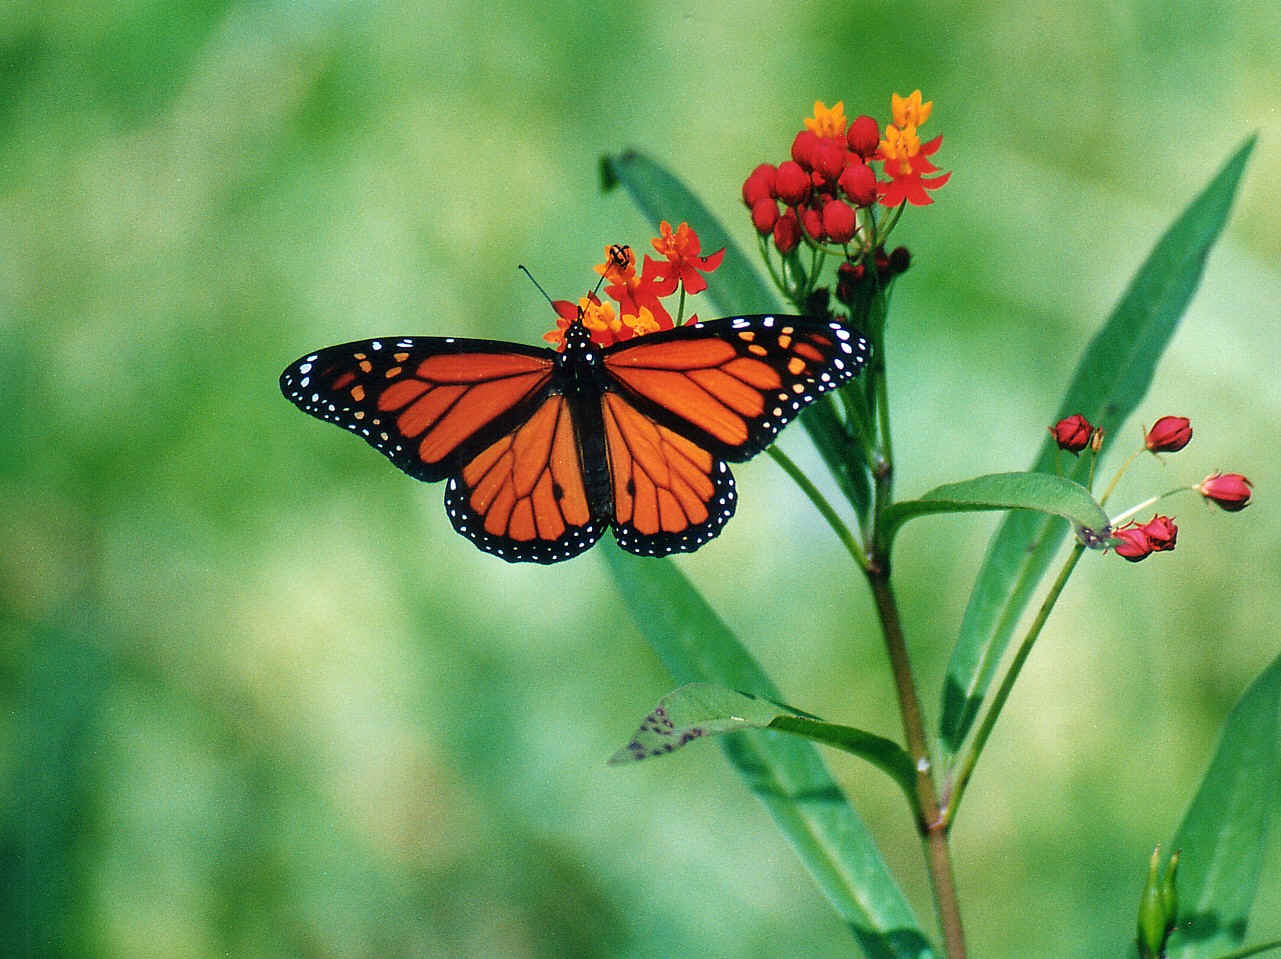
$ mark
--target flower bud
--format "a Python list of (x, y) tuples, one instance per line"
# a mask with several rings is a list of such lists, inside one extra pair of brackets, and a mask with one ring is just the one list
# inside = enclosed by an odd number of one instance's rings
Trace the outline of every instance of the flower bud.
[(878, 188), (875, 174), (866, 163), (851, 160), (846, 165), (838, 181), (838, 186), (856, 206), (865, 207), (872, 205), (877, 198)]
[(1162, 907), (1165, 914), (1165, 930), (1167, 935), (1174, 930), (1178, 917), (1178, 895), (1176, 882), (1178, 866), (1181, 850), (1176, 850), (1171, 857), (1161, 882), (1160, 890)]
[(880, 129), (877, 121), (872, 117), (862, 114), (851, 123), (846, 133), (847, 142), (851, 150), (864, 158), (870, 157), (878, 149), (880, 138)]
[(779, 165), (776, 176), (776, 188), (779, 199), (789, 206), (795, 206), (805, 200), (809, 193), (811, 183), (809, 174), (795, 161), (786, 161)]
[(1235, 512), (1243, 509), (1250, 503), (1252, 483), (1244, 475), (1233, 473), (1224, 474), (1216, 472), (1203, 480), (1193, 488), (1208, 500), (1212, 501), (1226, 511)]
[(798, 207), (801, 226), (809, 236), (816, 240), (820, 241), (824, 238), (824, 234), (821, 216), (819, 211), (810, 206)]
[(1140, 900), (1137, 925), (1137, 946), (1141, 959), (1157, 959), (1160, 955), (1166, 939), (1165, 926), (1165, 912), (1161, 899), (1161, 886), (1159, 870), (1160, 850), (1159, 844), (1151, 855), (1147, 876)]
[(1114, 553), (1131, 562), (1138, 562), (1147, 557), (1153, 550), (1147, 534), (1141, 527), (1130, 525), (1112, 531), (1113, 539), (1121, 541), (1113, 545)]
[(795, 249), (799, 241), (799, 222), (796, 214), (793, 210), (789, 209), (780, 216), (773, 227), (773, 238), (776, 247), (781, 254), (786, 255)]
[(791, 155), (793, 160), (808, 171), (813, 169), (815, 165), (815, 159), (814, 152), (820, 140), (817, 134), (808, 129), (800, 131), (796, 136), (791, 147)]
[(777, 201), (769, 197), (764, 197), (759, 199), (752, 205), (751, 214), (753, 225), (759, 234), (765, 235), (772, 232), (779, 217)]
[(775, 185), (777, 170), (772, 164), (762, 163), (756, 167), (746, 179), (742, 188), (742, 197), (745, 204), (750, 208), (754, 206), (757, 201), (763, 198), (773, 198), (775, 194)]
[(889, 254), (889, 263), (892, 273), (896, 275), (906, 272), (910, 265), (911, 261), (911, 255), (909, 250), (904, 246), (898, 246)]
[(852, 208), (842, 200), (831, 200), (822, 209), (822, 228), (824, 232), (833, 242), (842, 244), (848, 242), (854, 235), (857, 226), (855, 214)]
[(1184, 448), (1193, 436), (1189, 418), (1173, 416), (1166, 416), (1159, 418), (1145, 436), (1145, 447), (1153, 453), (1164, 452), (1175, 452)]
[(1146, 535), (1152, 551), (1166, 551), (1175, 549), (1178, 530), (1171, 516), (1154, 515), (1153, 519), (1139, 527)]
[(1078, 414), (1074, 414), (1061, 420), (1049, 428), (1059, 448), (1077, 454), (1088, 444), (1094, 428), (1084, 417)]
[(836, 182), (841, 175), (846, 163), (847, 153), (843, 145), (838, 141), (826, 138), (820, 138), (814, 150), (814, 171), (819, 174), (829, 183)]

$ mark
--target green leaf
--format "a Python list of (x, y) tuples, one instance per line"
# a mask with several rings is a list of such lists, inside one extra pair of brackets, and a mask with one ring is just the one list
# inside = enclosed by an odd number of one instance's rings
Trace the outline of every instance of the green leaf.
[[(1113, 436), (1149, 388), (1154, 370), (1200, 280), (1208, 253), (1223, 228), (1254, 140), (1245, 143), (1160, 240), (1134, 278), (1115, 310), (1084, 352), (1055, 420), (1078, 412)], [(1020, 616), (1062, 542), (1067, 526), (1057, 517), (1020, 511), (1007, 516), (992, 540), (969, 601), (944, 684), (940, 731), (944, 747), (954, 755), (968, 734)], [(1032, 470), (1051, 472), (1057, 450), (1048, 436)], [(1071, 477), (1080, 481), (1088, 470), (1086, 456), (1076, 461)]]
[[(616, 155), (606, 155), (601, 158), (602, 186), (606, 190), (622, 185), (656, 230), (663, 219), (676, 226), (684, 219), (698, 232), (702, 251), (713, 252), (724, 247), (726, 255), (719, 269), (711, 277), (707, 290), (697, 296), (706, 297), (715, 305), (715, 313), (720, 316), (780, 311), (780, 301), (774, 288), (763, 281), (746, 253), (734, 243), (725, 229), (694, 193), (666, 168), (640, 152), (629, 150)], [(840, 417), (832, 393), (819, 397), (800, 419), (849, 501), (858, 505), (867, 479), (858, 475), (857, 463), (851, 465), (851, 455), (861, 456), (857, 446), (853, 444)], [(693, 306), (703, 315), (703, 309)]]
[(885, 551), (902, 524), (915, 517), (938, 513), (1006, 509), (1030, 510), (1067, 519), (1084, 535), (1095, 534), (1106, 543), (1107, 539), (1102, 536), (1108, 525), (1108, 517), (1087, 489), (1074, 481), (1043, 473), (1005, 473), (988, 475), (935, 488), (918, 499), (896, 503), (884, 512), (882, 523), (883, 551)]
[(1178, 890), (1180, 906), (1179, 922), (1168, 947), (1169, 959), (1206, 959), (1241, 945), (1260, 876), (1269, 826), (1281, 808), (1281, 655), (1253, 683), (1229, 714), (1219, 746), (1188, 812), (1168, 848), (1180, 851)]
[[(771, 730), (753, 730), (720, 740), (730, 760), (770, 812), (842, 919), (848, 924), (869, 959), (932, 959), (936, 956), (868, 830), (831, 777), (815, 747), (806, 741)], [(673, 563), (631, 556), (609, 541), (596, 550), (603, 554), (638, 625), (679, 683), (712, 682), (774, 700), (782, 698), (756, 661)]]
[(915, 807), (916, 774), (910, 757), (896, 742), (856, 728), (829, 723), (785, 705), (709, 683), (689, 683), (665, 696), (644, 720), (629, 743), (617, 751), (608, 762), (621, 764), (667, 754), (702, 738), (749, 729), (771, 728), (793, 733), (829, 745), (865, 759), (893, 777)]

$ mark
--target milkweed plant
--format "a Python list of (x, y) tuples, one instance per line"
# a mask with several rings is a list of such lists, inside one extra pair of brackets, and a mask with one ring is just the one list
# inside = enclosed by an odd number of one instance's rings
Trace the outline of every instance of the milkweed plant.
[[(1247, 140), (1163, 236), (1085, 352), (1031, 468), (964, 479), (901, 499), (892, 439), (887, 338), (890, 294), (913, 263), (902, 237), (905, 224), (936, 200), (952, 174), (937, 167), (943, 136), (921, 139), (934, 107), (919, 92), (892, 98), (888, 123), (817, 102), (781, 163), (761, 162), (743, 179), (742, 198), (769, 286), (692, 192), (657, 161), (633, 151), (602, 158), (604, 188), (623, 187), (660, 228), (642, 266), (628, 247), (612, 246), (599, 267), (605, 295), (554, 303), (561, 320), (546, 338), (555, 345), (578, 316), (603, 346), (685, 322), (686, 295), (705, 294), (726, 313), (758, 308), (835, 319), (869, 338), (873, 356), (862, 377), (819, 399), (801, 418), (841, 496), (835, 503), (776, 445), (768, 450), (832, 528), (873, 595), (901, 719), (902, 737), (894, 740), (820, 718), (782, 701), (777, 687), (677, 567), (606, 553), (640, 626), (681, 685), (661, 700), (610, 762), (629, 763), (665, 754), (701, 738), (720, 735), (731, 762), (763, 801), (868, 957), (966, 957), (963, 901), (955, 882), (950, 839), (977, 764), (1025, 663), (1079, 562), (1157, 562), (1178, 543), (1177, 509), (1193, 508), (1197, 498), (1233, 514), (1252, 503), (1252, 482), (1240, 473), (1217, 470), (1119, 509), (1113, 506), (1120, 479), (1141, 456), (1165, 457), (1183, 474), (1195, 420), (1178, 409), (1156, 418), (1115, 474), (1103, 480), (1094, 470), (1103, 447), (1130, 441), (1118, 428), (1135, 412), (1199, 280), (1206, 254), (1222, 230), (1253, 142)], [(1216, 753), (1177, 833), (1151, 852), (1134, 849), (1136, 939), (1116, 946), (1142, 958), (1244, 956), (1281, 948), (1281, 942), (1246, 944), (1247, 923), (1261, 872), (1262, 840), (1281, 793), (1281, 662), (1280, 656), (1250, 686), (1228, 718)], [(892, 577), (895, 537), (905, 524), (935, 513), (1006, 511), (979, 570), (937, 701), (937, 726), (927, 726), (928, 704), (912, 665)], [(926, 932), (864, 824), (827, 773), (816, 742), (871, 764), (896, 782), (912, 812), (936, 909), (937, 940)], [(1037, 611), (1018, 636), (1021, 614), (1035, 602)]]

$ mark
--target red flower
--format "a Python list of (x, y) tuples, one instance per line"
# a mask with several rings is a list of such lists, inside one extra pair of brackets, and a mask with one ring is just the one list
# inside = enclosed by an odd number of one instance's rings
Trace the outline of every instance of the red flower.
[(1084, 417), (1078, 414), (1074, 414), (1061, 420), (1053, 426), (1048, 428), (1054, 437), (1055, 441), (1059, 448), (1077, 454), (1089, 444), (1094, 428)]
[(1113, 548), (1116, 554), (1131, 562), (1138, 562), (1145, 558), (1153, 551), (1153, 547), (1147, 534), (1142, 527), (1128, 525), (1113, 531), (1113, 539), (1121, 541), (1114, 544)]
[(811, 185), (810, 175), (795, 161), (786, 161), (779, 166), (776, 176), (776, 189), (778, 198), (788, 206), (794, 206), (804, 201), (808, 195)]
[(942, 135), (924, 144), (920, 143), (914, 125), (902, 130), (892, 125), (886, 127), (886, 139), (881, 142), (878, 155), (884, 162), (884, 171), (891, 178), (881, 183), (882, 192), (881, 203), (886, 206), (896, 206), (906, 201), (914, 205), (927, 205), (933, 202), (926, 191), (940, 189), (950, 179), (950, 172), (928, 179), (924, 178), (924, 174), (937, 172), (938, 168), (927, 159), (941, 146)]
[(796, 248), (800, 239), (800, 225), (796, 214), (794, 210), (789, 209), (783, 213), (774, 225), (773, 235), (774, 243), (780, 254), (786, 255)]
[(1164, 452), (1175, 452), (1184, 448), (1193, 436), (1189, 418), (1173, 416), (1164, 416), (1157, 420), (1145, 437), (1145, 447), (1153, 453)]
[(831, 200), (822, 208), (822, 230), (833, 242), (843, 244), (848, 242), (854, 235), (857, 225), (854, 211), (849, 205), (840, 200)]
[(838, 182), (840, 188), (857, 207), (869, 207), (877, 198), (878, 186), (875, 174), (866, 163), (851, 161), (845, 167)]
[[(660, 236), (651, 241), (654, 249), (667, 259), (667, 264), (662, 266), (662, 276), (667, 280), (678, 280), (689, 294), (696, 294), (706, 289), (707, 283), (701, 274), (712, 272), (720, 266), (725, 253), (723, 249), (707, 257), (700, 256), (700, 241), (695, 231), (683, 221), (675, 231), (666, 220), (660, 222)], [(648, 273), (650, 258), (646, 256), (646, 272)]]
[(777, 201), (768, 197), (764, 197), (757, 200), (751, 207), (751, 216), (753, 224), (758, 233), (763, 235), (771, 233), (779, 217)]
[(812, 170), (814, 166), (814, 153), (820, 141), (819, 137), (814, 131), (806, 129), (799, 132), (794, 139), (791, 149), (791, 159), (807, 171)]
[(871, 157), (875, 152), (879, 144), (880, 134), (879, 125), (875, 119), (866, 115), (861, 115), (852, 122), (847, 131), (847, 144), (852, 151), (865, 159)]
[(818, 174), (828, 183), (838, 181), (846, 164), (847, 152), (842, 141), (827, 139), (821, 139), (814, 151), (814, 172)]
[(1212, 501), (1226, 511), (1233, 512), (1243, 510), (1249, 503), (1251, 498), (1252, 482), (1242, 475), (1235, 473), (1224, 474), (1216, 472), (1203, 480), (1193, 488), (1208, 500)]
[(1155, 515), (1148, 523), (1139, 527), (1146, 535), (1153, 551), (1167, 551), (1175, 548), (1178, 530), (1171, 516)]
[(771, 164), (763, 163), (758, 165), (746, 179), (742, 188), (742, 197), (745, 204), (750, 208), (754, 207), (757, 201), (763, 198), (771, 198), (775, 197), (777, 169)]

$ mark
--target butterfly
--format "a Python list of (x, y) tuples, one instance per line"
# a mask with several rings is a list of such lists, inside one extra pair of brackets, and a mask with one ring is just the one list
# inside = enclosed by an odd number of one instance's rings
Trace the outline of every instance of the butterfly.
[(306, 413), (354, 432), (412, 477), (429, 482), (445, 480), (445, 507), (453, 527), (482, 549), (510, 562), (556, 563), (587, 551), (610, 525), (621, 548), (646, 557), (693, 551), (717, 535), (735, 511), (737, 493), (727, 461), (742, 462), (762, 451), (785, 425), (818, 396), (852, 379), (869, 361), (869, 341), (837, 322), (797, 316), (753, 315), (693, 323), (598, 347), (579, 317), (565, 330), (563, 351), (499, 341), (445, 337), (384, 337), (324, 348), (290, 363), (279, 378), (282, 394)]

